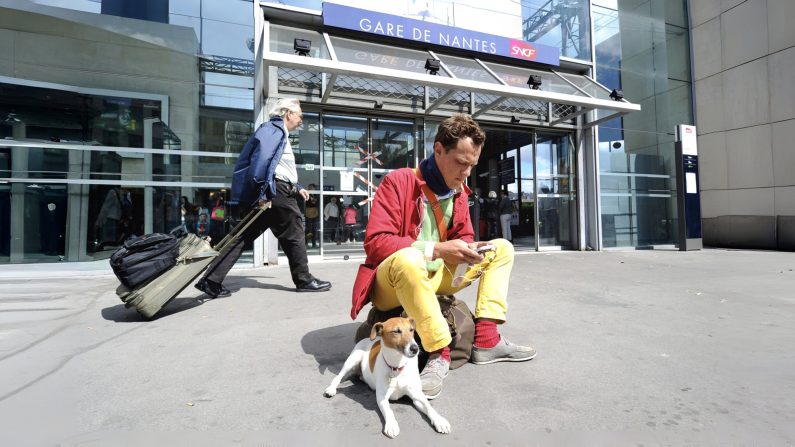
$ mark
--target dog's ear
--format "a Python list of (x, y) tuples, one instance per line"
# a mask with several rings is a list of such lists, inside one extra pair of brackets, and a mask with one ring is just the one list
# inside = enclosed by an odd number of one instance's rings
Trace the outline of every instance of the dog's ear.
[(412, 329), (413, 330), (417, 329), (416, 328), (416, 324), (414, 319), (413, 318), (409, 318), (409, 322)]
[(377, 323), (375, 323), (375, 324), (372, 328), (370, 336), (370, 340), (374, 340), (377, 336), (381, 335), (381, 334), (383, 327), (383, 323), (379, 322)]

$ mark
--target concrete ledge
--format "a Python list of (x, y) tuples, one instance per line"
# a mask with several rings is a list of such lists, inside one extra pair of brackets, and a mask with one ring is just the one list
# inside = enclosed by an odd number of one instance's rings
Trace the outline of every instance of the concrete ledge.
[(738, 248), (747, 249), (766, 249), (773, 250), (777, 249), (776, 216), (729, 215), (702, 219), (703, 239), (705, 246)]

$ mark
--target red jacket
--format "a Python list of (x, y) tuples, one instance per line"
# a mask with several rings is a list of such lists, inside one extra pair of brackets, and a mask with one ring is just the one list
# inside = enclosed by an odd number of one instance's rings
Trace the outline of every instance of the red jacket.
[[(351, 316), (354, 320), (360, 311), (370, 300), (369, 293), (375, 281), (375, 276), (372, 270), (388, 257), (399, 250), (410, 246), (417, 238), (425, 209), (421, 187), (425, 182), (418, 179), (413, 169), (403, 168), (392, 172), (385, 176), (379, 186), (372, 206), (366, 231), (364, 246), (367, 257), (364, 265), (360, 268), (354, 285), (352, 303)], [(448, 223), (448, 240), (461, 239), (468, 243), (473, 242), (474, 234), (468, 207), (468, 196), (471, 191), (464, 184), (464, 192), (455, 195), (452, 218), (452, 223)]]

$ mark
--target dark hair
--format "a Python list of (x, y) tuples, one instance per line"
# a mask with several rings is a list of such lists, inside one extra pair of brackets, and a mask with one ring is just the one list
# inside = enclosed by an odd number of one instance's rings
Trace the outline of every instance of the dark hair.
[(461, 114), (454, 114), (454, 115), (442, 121), (439, 127), (435, 138), (434, 143), (438, 142), (442, 144), (446, 152), (448, 152), (456, 147), (460, 139), (470, 137), (475, 146), (482, 146), (485, 141), (486, 135), (476, 122), (469, 115)]

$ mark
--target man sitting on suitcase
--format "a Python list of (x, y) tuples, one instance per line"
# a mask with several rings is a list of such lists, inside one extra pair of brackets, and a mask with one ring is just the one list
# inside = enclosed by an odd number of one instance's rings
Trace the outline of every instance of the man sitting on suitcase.
[[(536, 353), (532, 347), (512, 344), (498, 334), (497, 325), (505, 322), (507, 289), (513, 262), (513, 246), (503, 238), (485, 242), (473, 242), (473, 231), (468, 208), (469, 189), (464, 183), (477, 163), (486, 135), (470, 116), (455, 115), (441, 122), (434, 142), (433, 154), (421, 162), (418, 170), (403, 168), (386, 175), (378, 188), (368, 222), (364, 246), (367, 257), (365, 265), (377, 266), (375, 274), (368, 279), (368, 269), (361, 268), (354, 289), (351, 315), (354, 319), (369, 298), (377, 310), (386, 311), (402, 306), (407, 314), (416, 321), (416, 330), (430, 358), (421, 375), (424, 393), (430, 398), (438, 396), (449, 370), (451, 333), (435, 296), (452, 294), (480, 278), (474, 317), (476, 325), (474, 345), (470, 361), (478, 365), (504, 361), (524, 361), (532, 359)], [(458, 281), (452, 281), (459, 265), (470, 266)], [(493, 245), (490, 250), (480, 254), (478, 247)]]
[(297, 202), (297, 197), (307, 200), (310, 194), (299, 185), (294, 156), (287, 134), (302, 125), (302, 110), (297, 99), (280, 99), (269, 113), (270, 121), (262, 124), (242, 149), (233, 173), (230, 204), (236, 205), (241, 214), (256, 206), (267, 209), (246, 229), (235, 243), (227, 245), (208, 267), (205, 276), (194, 286), (213, 298), (229, 296), (231, 292), (223, 286), (222, 282), (243, 251), (244, 245), (253, 241), (270, 228), (279, 241), (288, 259), (292, 277), (297, 292), (321, 292), (331, 289), (331, 283), (317, 279), (309, 273), (302, 214)]

